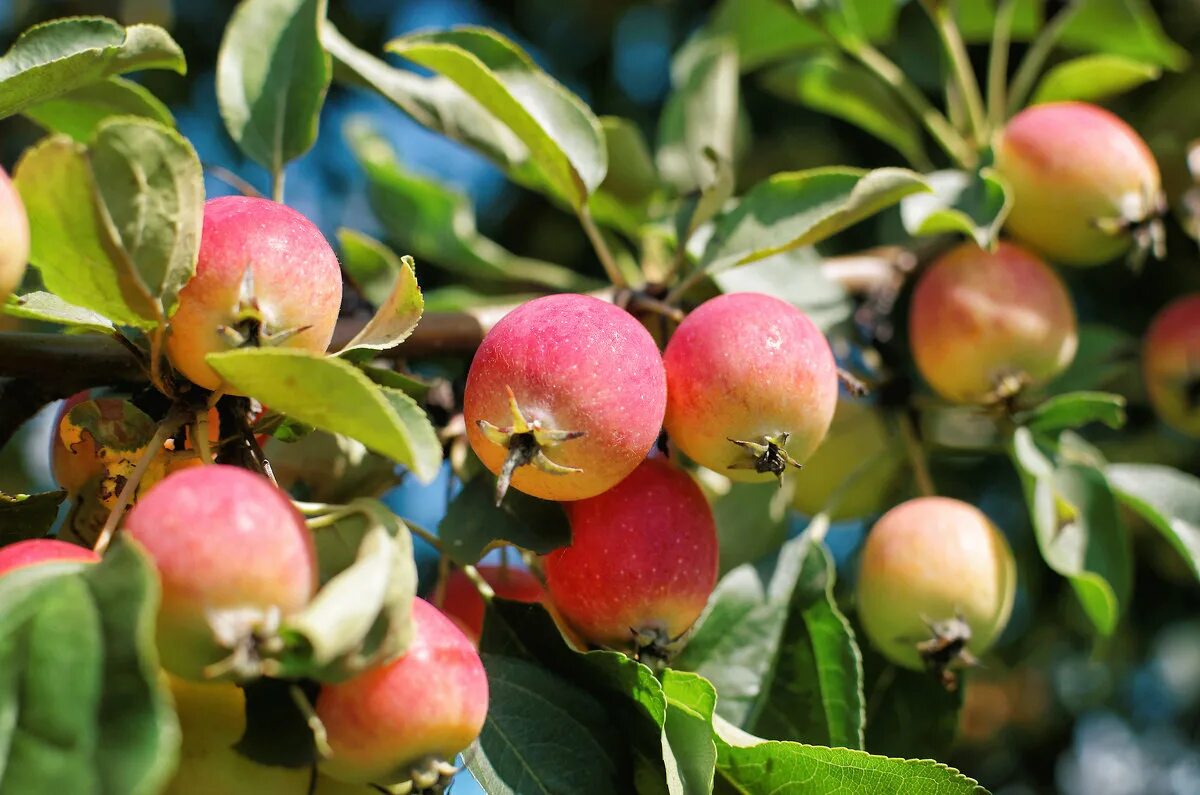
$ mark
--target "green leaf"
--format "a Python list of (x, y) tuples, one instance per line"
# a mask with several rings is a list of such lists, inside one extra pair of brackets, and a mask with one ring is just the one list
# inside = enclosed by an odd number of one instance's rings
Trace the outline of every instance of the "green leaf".
[(183, 52), (167, 32), (154, 25), (135, 25), (125, 28), (109, 19), (98, 17), (78, 17), (57, 20), (34, 26), (23, 33), (0, 60), (0, 119), (39, 103), (63, 95), (113, 76), (139, 69), (169, 69), (183, 74), (186, 70)]
[(1059, 43), (1066, 48), (1119, 55), (1174, 70), (1181, 69), (1188, 61), (1188, 53), (1166, 35), (1153, 9), (1147, 0), (1085, 0), (1059, 35)]
[(5, 314), (12, 316), (67, 326), (69, 331), (91, 331), (109, 334), (113, 333), (115, 329), (112, 321), (93, 311), (68, 303), (52, 293), (39, 291), (20, 296), (10, 295), (4, 308)]
[(720, 547), (718, 558), (722, 575), (739, 566), (766, 558), (778, 550), (787, 536), (788, 503), (781, 496), (782, 490), (773, 483), (736, 483), (707, 470), (700, 470), (700, 481), (705, 486), (715, 519)]
[(625, 764), (619, 753), (624, 744), (599, 701), (585, 692), (544, 669), (523, 660), (484, 653), (482, 657), (488, 674), (489, 702), (486, 721), (478, 741), (463, 754), (468, 768), (489, 795), (522, 795), (533, 792), (607, 795), (631, 791), (626, 781)]
[(861, 751), (843, 748), (833, 748), (789, 742), (770, 742), (748, 735), (718, 719), (714, 720), (718, 753), (718, 772), (723, 784), (716, 789), (717, 793), (836, 792), (841, 790), (886, 795), (985, 795), (986, 791), (978, 783), (946, 765), (929, 760), (908, 760), (874, 756)]
[(445, 31), (413, 34), (388, 42), (386, 49), (449, 78), (506, 126), (529, 148), (531, 160), (553, 192), (577, 210), (586, 204), (587, 198), (602, 182), (607, 167), (605, 146), (599, 122), (585, 104), (540, 69), (516, 45), (491, 29), (463, 27)]
[(1119, 391), (1121, 379), (1132, 374), (1137, 369), (1139, 341), (1127, 332), (1113, 327), (1095, 323), (1081, 323), (1079, 329), (1079, 344), (1074, 358), (1068, 368), (1048, 385), (1052, 392), (1065, 392), (1099, 390)]
[(604, 180), (589, 200), (589, 208), (593, 217), (599, 222), (636, 236), (649, 218), (650, 205), (658, 194), (660, 187), (659, 176), (649, 147), (639, 127), (632, 120), (606, 115), (599, 120), (604, 134), (608, 167)]
[(101, 122), (115, 116), (133, 116), (142, 117), (169, 127), (174, 127), (174, 119), (168, 108), (147, 89), (135, 82), (118, 77), (112, 77), (26, 108), (22, 114), (51, 133), (63, 133), (82, 143), (90, 142)]
[(298, 653), (285, 660), (286, 676), (315, 678), (322, 681), (337, 681), (352, 676), (372, 665), (402, 654), (410, 643), (412, 633), (411, 608), (418, 584), (410, 533), (403, 523), (380, 502), (364, 499), (338, 512), (342, 515), (333, 526), (316, 529), (315, 536), (322, 575), (322, 588), (304, 609), (286, 619), (282, 631), (288, 636), (298, 636), (304, 640)]
[(822, 331), (827, 332), (851, 318), (855, 306), (843, 287), (827, 277), (818, 254), (811, 248), (802, 248), (779, 253), (741, 267), (719, 273), (713, 279), (722, 293), (752, 292), (767, 293), (790, 303), (805, 312)]
[(342, 265), (349, 278), (368, 301), (376, 307), (381, 306), (390, 296), (403, 267), (402, 259), (384, 244), (360, 232), (346, 228), (341, 228), (337, 231)]
[(777, 174), (753, 187), (734, 208), (718, 219), (702, 261), (703, 268), (713, 274), (729, 268), (802, 246), (813, 245), (915, 193), (929, 191), (930, 187), (918, 174), (904, 169), (886, 168), (869, 171), (846, 168), (822, 168), (805, 171)]
[(1132, 554), (1127, 529), (1120, 520), (1116, 499), (1103, 473), (1091, 466), (1057, 461), (1041, 449), (1028, 428), (1018, 428), (1013, 439), (1013, 458), (1022, 480), (1038, 544), (1043, 558), (1054, 571), (1069, 579), (1085, 612), (1100, 633), (1107, 636), (1114, 632), (1123, 606), (1127, 601), (1132, 579)]
[(166, 314), (173, 311), (177, 293), (194, 273), (203, 219), (204, 195), (203, 171), (195, 151), (187, 140), (174, 130), (152, 121), (128, 118), (119, 118), (102, 123), (89, 150), (91, 166), (99, 198), (114, 226), (121, 244), (152, 294), (159, 296)]
[(325, 18), (326, 0), (243, 0), (234, 12), (224, 32), (217, 62), (217, 97), (221, 116), (233, 140), (245, 154), (275, 175), (281, 175), (285, 164), (308, 151), (316, 141), (319, 115), (332, 75), (329, 55), (322, 48), (317, 31)]
[(891, 146), (915, 166), (928, 169), (929, 160), (923, 146), (921, 129), (912, 115), (891, 89), (867, 69), (834, 52), (822, 52), (773, 68), (762, 76), (763, 86), (781, 98), (801, 104), (819, 112), (842, 119), (863, 129)]
[[(971, 43), (991, 43), (996, 25), (996, 8), (999, 0), (957, 0), (952, 6), (956, 22), (964, 39)], [(1042, 0), (1015, 0), (1016, 6), (1013, 14), (1011, 35), (1012, 41), (1028, 41), (1036, 35), (1043, 25)]]
[(347, 126), (345, 134), (352, 152), (366, 173), (368, 196), (375, 214), (400, 248), (462, 277), (504, 284), (519, 283), (532, 284), (556, 290), (573, 291), (592, 288), (595, 283), (561, 266), (515, 255), (477, 232), (474, 211), (467, 198), (439, 183), (418, 176), (404, 169), (389, 144), (363, 120), (352, 120)]
[(44, 564), (8, 574), (0, 582), (0, 752), (3, 789), (13, 792), (85, 792), (144, 795), (160, 792), (174, 768), (179, 746), (178, 726), (162, 682), (153, 640), (159, 597), (157, 579), (147, 558), (132, 544), (119, 537), (98, 564)]
[(0, 547), (12, 543), (28, 539), (44, 537), (50, 532), (57, 517), (60, 505), (66, 498), (66, 491), (59, 490), (31, 495), (27, 494), (10, 495), (0, 492)]
[(65, 136), (55, 136), (26, 151), (17, 166), (14, 180), (28, 213), (32, 243), (30, 261), (37, 267), (48, 290), (68, 302), (96, 312), (122, 325), (149, 327), (157, 325), (159, 314), (157, 303), (139, 277), (132, 261), (118, 243), (117, 232), (98, 201), (99, 191), (84, 147)]
[(910, 195), (900, 201), (901, 219), (909, 235), (924, 236), (948, 233), (962, 233), (968, 235), (979, 246), (990, 250), (998, 240), (1000, 230), (1011, 208), (1011, 196), (1004, 181), (991, 169), (987, 168), (975, 173), (955, 170), (938, 171), (924, 176), (933, 192)]
[(412, 257), (406, 256), (401, 259), (401, 266), (396, 277), (391, 293), (379, 307), (376, 313), (364, 326), (362, 330), (339, 351), (339, 355), (356, 350), (385, 350), (398, 346), (411, 335), (423, 313), (423, 299), (415, 274), (415, 265)]
[(1074, 392), (1054, 396), (1016, 418), (1018, 422), (1039, 433), (1047, 433), (1076, 428), (1094, 422), (1100, 422), (1115, 430), (1124, 426), (1126, 400), (1122, 395), (1100, 392)]
[(1099, 54), (1079, 57), (1054, 66), (1042, 78), (1032, 97), (1031, 104), (1066, 101), (1097, 102), (1116, 96), (1160, 77), (1161, 71), (1157, 66), (1119, 55)]
[(779, 645), (779, 652), (761, 708), (750, 728), (754, 733), (775, 739), (805, 741), (818, 744), (862, 749), (864, 741), (864, 708), (862, 659), (851, 627), (837, 607), (833, 594), (835, 570), (832, 558), (822, 545), (813, 545), (805, 557)]
[(665, 735), (678, 766), (679, 780), (678, 792), (700, 795), (712, 792), (717, 756), (716, 746), (713, 739), (712, 723), (717, 694), (711, 684), (696, 674), (667, 669), (662, 674), (662, 690), (666, 700)]
[(229, 383), (277, 411), (319, 428), (356, 439), (371, 449), (409, 468), (421, 482), (428, 483), (436, 476), (442, 460), (441, 443), (423, 410), (404, 393), (375, 385), (354, 366), (337, 358), (317, 356), (302, 350), (281, 348), (258, 348), (210, 354), (205, 360)]
[[(665, 103), (660, 121), (656, 162), (660, 175), (681, 194), (722, 188), (708, 217), (716, 212), (732, 192), (732, 170), (726, 179), (721, 179), (721, 167), (732, 167), (740, 99), (737, 52), (731, 41), (723, 38), (701, 39), (691, 42), (676, 60), (677, 84)], [(692, 224), (698, 226), (708, 219), (699, 219)]]
[(439, 523), (439, 535), (443, 545), (443, 552), (460, 565), (473, 565), (492, 547), (502, 542), (508, 542), (542, 555), (570, 543), (570, 529), (560, 504), (534, 498), (511, 489), (499, 507), (495, 505), (494, 481), (490, 473), (472, 478), (449, 504), (445, 515)]
[(1151, 464), (1113, 464), (1105, 467), (1105, 474), (1118, 499), (1159, 531), (1181, 556), (1195, 575), (1200, 579), (1200, 478), (1166, 466)]

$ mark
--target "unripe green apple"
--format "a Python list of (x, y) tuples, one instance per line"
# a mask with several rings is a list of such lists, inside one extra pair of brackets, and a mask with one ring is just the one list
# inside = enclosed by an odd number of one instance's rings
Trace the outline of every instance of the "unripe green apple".
[(230, 682), (194, 682), (167, 676), (179, 720), (182, 737), (179, 766), (163, 795), (217, 795), (221, 793), (253, 793), (257, 795), (302, 795), (307, 792), (311, 771), (307, 768), (287, 768), (259, 764), (234, 750), (246, 729), (244, 691)]
[(995, 167), (1011, 187), (1013, 204), (1005, 226), (1011, 234), (1056, 263), (1088, 266), (1111, 260), (1129, 249), (1137, 228), (1161, 215), (1163, 201), (1159, 168), (1145, 143), (1125, 121), (1103, 109), (1083, 102), (1059, 102), (1032, 106), (1015, 115), (999, 136), (995, 148)]
[(0, 547), (0, 575), (20, 568), (45, 562), (77, 561), (86, 562), (95, 562), (100, 559), (91, 549), (62, 541), (42, 538), (21, 541)]
[(1145, 385), (1155, 411), (1164, 422), (1182, 433), (1200, 438), (1200, 294), (1191, 294), (1177, 299), (1158, 313), (1147, 332), (1143, 343), (1142, 360)]
[(201, 243), (195, 274), (178, 294), (178, 305), (170, 321), (167, 351), (173, 366), (194, 383), (211, 390), (221, 386), (221, 377), (205, 362), (205, 355), (247, 345), (280, 346), (324, 353), (331, 339), (341, 303), (342, 287), (340, 268), (335, 255), (320, 231), (300, 213), (268, 199), (234, 196), (209, 200), (205, 206)]
[(861, 554), (857, 591), (858, 613), (864, 629), (873, 646), (894, 663), (913, 670), (930, 669), (939, 672), (985, 653), (1007, 624), (1015, 596), (1016, 572), (1014, 557), (1005, 537), (979, 509), (958, 500), (940, 497), (920, 497), (903, 503), (887, 512), (870, 530)]
[(322, 687), (315, 705), (333, 755), (321, 763), (322, 771), (330, 777), (352, 783), (392, 784), (408, 780), (415, 774), (430, 774), (434, 777), (479, 735), (487, 713), (488, 685), (483, 665), (472, 643), (453, 622), (430, 604), (418, 598), (412, 602), (413, 638), (403, 656), (364, 672), (347, 681)]
[(835, 358), (822, 332), (804, 313), (782, 300), (758, 293), (736, 293), (714, 297), (690, 313), (673, 334), (663, 355), (668, 385), (665, 426), (672, 442), (697, 463), (735, 480), (747, 482), (767, 481), (781, 476), (788, 464), (799, 466), (815, 451), (829, 428), (837, 402), (838, 380)]
[(806, 515), (813, 516), (828, 507), (830, 500), (836, 496), (837, 501), (830, 513), (830, 518), (835, 521), (857, 518), (874, 513), (883, 507), (896, 484), (903, 468), (902, 445), (878, 409), (863, 401), (842, 399), (838, 403), (829, 433), (796, 477), (792, 506)]
[(317, 588), (317, 564), (311, 532), (286, 496), (263, 477), (237, 467), (210, 464), (173, 473), (142, 496), (126, 517), (125, 530), (151, 555), (163, 587), (158, 622), (158, 645), (164, 669), (184, 678), (204, 679), (206, 668), (237, 653), (253, 655), (255, 641), (270, 632), (280, 619), (305, 606)]
[(1069, 295), (1059, 276), (1035, 255), (1011, 243), (1002, 242), (990, 254), (969, 241), (941, 256), (920, 276), (912, 297), (909, 320), (911, 350), (921, 373), (933, 389), (948, 400), (964, 403), (986, 403), (1010, 396), (1017, 390), (1044, 384), (1064, 370), (1074, 357), (1078, 343), (1076, 315)]
[(4, 170), (0, 168), (0, 303), (5, 302), (21, 282), (28, 261), (30, 250), (30, 232), (24, 205), (15, 187)]

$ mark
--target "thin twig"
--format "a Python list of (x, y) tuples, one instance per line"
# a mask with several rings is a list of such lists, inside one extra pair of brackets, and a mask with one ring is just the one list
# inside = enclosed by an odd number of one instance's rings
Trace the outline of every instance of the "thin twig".
[(1067, 25), (1083, 5), (1078, 2), (1071, 2), (1054, 16), (1043, 28), (1027, 51), (1018, 68), (1010, 86), (1007, 110), (1009, 116), (1017, 112), (1025, 103), (1049, 56), (1057, 43), (1059, 37)]
[(934, 0), (923, 3), (935, 26), (951, 64), (953, 80), (966, 109), (970, 139), (978, 146), (983, 144), (987, 137), (987, 122), (979, 85), (963, 40), (952, 13), (952, 4)]
[(994, 129), (998, 129), (1003, 125), (1006, 115), (1006, 102), (1007, 76), (1012, 28), (1016, 7), (1016, 0), (1000, 0), (996, 12), (992, 41), (990, 46), (987, 85), (987, 105), (989, 125)]
[(245, 196), (259, 198), (264, 198), (262, 193), (249, 182), (230, 170), (222, 166), (206, 162), (202, 164), (204, 171), (215, 178), (233, 187)]
[(179, 426), (183, 418), (173, 409), (160, 424), (134, 469), (126, 480), (109, 514), (93, 548), (97, 554), (103, 555), (110, 543), (123, 513), (132, 501), (140, 483), (150, 464), (163, 447), (165, 442)]
[(615, 287), (628, 287), (628, 284), (616, 263), (611, 252), (603, 238), (602, 234), (591, 217), (590, 212), (586, 206), (579, 208), (578, 216), (582, 226), (598, 257), (608, 278)]
[(918, 491), (923, 496), (935, 496), (937, 492), (929, 470), (928, 463), (925, 452), (911, 419), (906, 413), (900, 412), (897, 416), (901, 435), (912, 468)]
[(494, 591), (478, 571), (474, 565), (466, 565), (462, 567), (462, 571), (475, 586), (480, 595), (486, 602), (490, 602), (495, 596)]

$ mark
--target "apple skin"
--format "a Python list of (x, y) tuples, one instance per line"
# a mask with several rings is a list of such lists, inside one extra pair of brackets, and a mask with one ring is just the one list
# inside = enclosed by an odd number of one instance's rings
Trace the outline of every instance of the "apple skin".
[(62, 562), (66, 561), (97, 562), (100, 557), (90, 549), (59, 540), (42, 538), (20, 541), (0, 547), (0, 576), (14, 570), (46, 562)]
[(300, 328), (305, 329), (280, 342), (279, 346), (324, 353), (330, 343), (340, 307), (342, 292), (340, 267), (333, 251), (319, 230), (299, 212), (266, 199), (237, 196), (210, 199), (205, 205), (201, 243), (195, 274), (179, 292), (178, 304), (170, 322), (167, 353), (174, 367), (199, 386), (214, 390), (221, 386), (221, 378), (205, 361), (206, 354), (229, 350), (235, 345), (220, 329), (238, 325), (246, 268), (252, 269), (253, 295), (262, 316), (264, 333), (272, 334)]
[(24, 205), (12, 181), (4, 170), (0, 168), (0, 242), (0, 303), (5, 302), (20, 284), (28, 262), (30, 251), (30, 230)]
[(1004, 377), (1018, 375), (1026, 379), (1028, 388), (1042, 385), (1060, 373), (1072, 362), (1078, 345), (1077, 322), (1070, 296), (1060, 277), (1037, 256), (1012, 243), (1001, 242), (992, 254), (969, 241), (942, 255), (920, 276), (913, 294), (909, 316), (910, 345), (919, 370), (933, 389), (950, 402), (981, 403), (991, 400)]
[(529, 465), (516, 468), (511, 487), (544, 500), (566, 501), (592, 497), (616, 485), (638, 465), (654, 444), (660, 431), (667, 395), (662, 359), (650, 334), (627, 311), (587, 295), (561, 294), (530, 300), (501, 319), (484, 338), (470, 366), (463, 401), (469, 443), (485, 466), (494, 474), (499, 473), (509, 451), (486, 438), (476, 423), (482, 420), (505, 430), (513, 426), (508, 392), (510, 388), (527, 421), (540, 421), (544, 428), (580, 432), (584, 435), (547, 449), (545, 455), (556, 464), (581, 469), (573, 474), (551, 474)]
[(181, 678), (204, 679), (204, 668), (225, 658), (230, 652), (215, 641), (209, 621), (209, 611), (253, 610), (264, 613), (276, 610), (284, 616), (305, 606), (316, 592), (318, 571), (312, 535), (288, 498), (265, 478), (238, 467), (213, 464), (172, 473), (142, 496), (125, 517), (125, 530), (153, 559), (163, 588), (158, 621), (158, 644), (163, 667)]
[(825, 508), (829, 500), (848, 479), (854, 478), (830, 514), (831, 521), (842, 521), (870, 515), (882, 509), (896, 486), (904, 467), (902, 455), (897, 453), (900, 441), (877, 408), (860, 400), (841, 399), (838, 403), (829, 433), (794, 480), (793, 507), (808, 516), (814, 516)]
[(1147, 145), (1127, 123), (1105, 109), (1083, 102), (1058, 102), (1032, 106), (1015, 115), (999, 135), (995, 147), (995, 167), (1011, 187), (1013, 202), (1005, 227), (1015, 237), (1057, 264), (1089, 266), (1107, 262), (1128, 250), (1132, 239), (1128, 233), (1112, 234), (1097, 227), (1096, 220), (1121, 217), (1127, 207), (1139, 214), (1156, 213), (1161, 191), (1160, 171)]
[(941, 497), (921, 497), (904, 502), (887, 512), (870, 530), (861, 554), (857, 590), (858, 615), (871, 644), (893, 663), (918, 671), (925, 668), (915, 643), (931, 636), (925, 620), (946, 621), (961, 613), (972, 633), (967, 649), (977, 657), (985, 653), (1007, 624), (1015, 597), (1016, 571), (1014, 556), (1004, 536), (979, 509), (958, 500)]
[(777, 298), (757, 293), (736, 293), (715, 297), (691, 312), (672, 335), (663, 356), (669, 386), (665, 426), (672, 442), (697, 463), (739, 482), (766, 482), (776, 477), (771, 472), (729, 468), (745, 455), (730, 439), (753, 441), (787, 432), (790, 436), (785, 450), (801, 464), (814, 452), (828, 431), (836, 406), (838, 390), (837, 368), (831, 349), (822, 332), (803, 312)]
[(572, 545), (552, 551), (542, 558), (549, 598), (559, 615), (592, 644), (624, 651), (636, 651), (640, 635), (646, 631), (666, 643), (683, 635), (701, 614), (716, 583), (718, 567), (718, 540), (712, 511), (700, 488), (688, 474), (659, 456), (644, 461), (632, 474), (607, 493), (566, 506), (572, 532)]
[[(454, 569), (446, 579), (441, 609), (477, 645), (482, 635), (486, 606), (476, 587), (461, 569)], [(526, 568), (489, 564), (476, 566), (476, 570), (499, 598), (530, 604), (540, 602), (545, 595), (540, 581)]]
[(321, 762), (321, 770), (328, 777), (351, 783), (393, 784), (409, 779), (411, 768), (432, 756), (449, 762), (480, 735), (488, 705), (488, 683), (482, 662), (472, 643), (452, 621), (423, 599), (413, 599), (414, 636), (407, 652), (392, 661), (367, 670), (347, 681), (322, 687), (314, 709), (325, 728), (332, 755)]
[(290, 768), (262, 765), (244, 756), (233, 749), (246, 730), (244, 692), (230, 682), (194, 682), (167, 676), (182, 734), (179, 766), (163, 795), (208, 795), (243, 792), (259, 795), (302, 795), (307, 792), (311, 772), (310, 768)]
[(1162, 421), (1179, 432), (1192, 437), (1200, 438), (1200, 393), (1196, 392), (1200, 384), (1200, 293), (1179, 297), (1159, 312), (1152, 322), (1145, 336), (1142, 349), (1143, 376), (1151, 404)]

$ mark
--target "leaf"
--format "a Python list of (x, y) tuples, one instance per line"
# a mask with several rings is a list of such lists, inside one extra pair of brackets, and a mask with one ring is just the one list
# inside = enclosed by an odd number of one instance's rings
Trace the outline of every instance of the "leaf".
[[(674, 90), (665, 103), (660, 121), (656, 163), (663, 178), (681, 194), (725, 188), (711, 203), (715, 205), (707, 215), (711, 217), (732, 193), (732, 170), (728, 179), (720, 179), (722, 166), (731, 168), (734, 157), (734, 141), (738, 120), (740, 97), (737, 52), (731, 41), (723, 38), (701, 39), (691, 42), (676, 60), (677, 72), (681, 73)], [(679, 58), (686, 58), (686, 68), (679, 68)], [(693, 227), (702, 224), (707, 218), (693, 221)]]
[(159, 296), (166, 314), (173, 311), (177, 293), (193, 274), (198, 253), (203, 218), (204, 196), (203, 172), (195, 151), (187, 140), (173, 129), (149, 120), (118, 118), (102, 123), (89, 150), (91, 166), (99, 197), (117, 233), (117, 238), (152, 294)]
[(904, 169), (886, 168), (869, 171), (846, 168), (823, 168), (806, 171), (777, 174), (753, 187), (733, 208), (719, 219), (704, 254), (701, 266), (711, 274), (784, 251), (817, 243), (914, 193), (931, 190), (929, 185), (916, 173)]
[(1116, 500), (1103, 474), (1093, 467), (1074, 463), (1061, 463), (1049, 457), (1038, 445), (1027, 428), (1018, 428), (1013, 439), (1013, 457), (1022, 480), (1039, 548), (1047, 564), (1070, 581), (1085, 612), (1100, 633), (1107, 636), (1114, 632), (1123, 606), (1127, 602), (1132, 576), (1131, 548), (1127, 530), (1119, 518)]
[(356, 439), (371, 449), (409, 468), (422, 483), (429, 483), (436, 477), (442, 458), (441, 445), (426, 415), (414, 401), (402, 392), (375, 385), (353, 365), (336, 358), (317, 356), (302, 350), (282, 348), (251, 348), (211, 354), (205, 359), (226, 381), (275, 410), (316, 427)]
[(864, 706), (862, 661), (852, 628), (837, 607), (833, 594), (835, 570), (832, 558), (823, 546), (815, 545), (806, 554), (779, 645), (779, 652), (761, 708), (751, 727), (752, 732), (766, 737), (861, 749), (864, 745)]
[(232, 749), (257, 764), (281, 767), (309, 767), (319, 760), (319, 756), (312, 730), (305, 715), (301, 711), (294, 694), (298, 687), (312, 705), (320, 690), (315, 682), (295, 682), (265, 677), (261, 677), (239, 685), (244, 692), (245, 730)]
[(719, 719), (715, 720), (719, 775), (731, 788), (718, 787), (717, 792), (759, 793), (794, 792), (836, 792), (842, 790), (885, 795), (987, 795), (978, 783), (946, 765), (929, 760), (908, 760), (874, 756), (858, 750), (826, 747), (789, 742), (771, 742), (747, 735)]
[(782, 252), (734, 269), (723, 271), (713, 278), (721, 293), (757, 292), (769, 294), (788, 302), (805, 312), (822, 331), (827, 333), (836, 326), (850, 319), (854, 308), (853, 303), (843, 287), (826, 276), (819, 256), (813, 248), (803, 248)]
[(174, 769), (179, 747), (178, 726), (160, 677), (154, 642), (154, 629), (159, 597), (157, 579), (145, 554), (120, 536), (98, 564), (45, 564), (10, 573), (0, 580), (0, 763), (6, 792), (89, 792), (149, 795), (161, 791)]
[(96, 312), (122, 325), (151, 327), (157, 324), (159, 309), (128, 256), (119, 246), (111, 221), (97, 204), (98, 188), (83, 147), (65, 136), (54, 136), (26, 151), (16, 168), (15, 182), (28, 214), (32, 241), (30, 260), (39, 270), (48, 290), (68, 302)]
[(515, 44), (492, 30), (473, 27), (462, 27), (444, 31), (414, 34), (390, 41), (385, 49), (446, 76), (503, 123), (528, 147), (531, 159), (552, 191), (575, 209), (580, 209), (603, 180), (607, 165), (603, 135), (598, 121), (585, 104), (536, 66)]
[[(996, 25), (996, 10), (999, 0), (958, 0), (953, 5), (954, 17), (964, 39), (971, 43), (991, 43)], [(1015, 0), (1016, 6), (1013, 13), (1011, 36), (1013, 41), (1028, 41), (1036, 35), (1043, 25), (1042, 0)]]
[(963, 451), (1002, 451), (1010, 439), (1010, 430), (1002, 425), (994, 414), (979, 405), (932, 405), (920, 413), (921, 438), (931, 446)]
[(384, 244), (358, 231), (341, 227), (337, 232), (343, 270), (367, 300), (376, 307), (381, 306), (391, 295), (403, 265), (400, 257)]
[(489, 701), (486, 721), (478, 741), (463, 754), (468, 768), (489, 795), (521, 795), (532, 792), (608, 795), (615, 792), (627, 792), (624, 760), (618, 755), (623, 743), (598, 700), (544, 669), (523, 660), (485, 653), (481, 655), (488, 675)]
[(1189, 61), (1187, 52), (1167, 37), (1150, 3), (1145, 0), (1085, 0), (1063, 29), (1059, 37), (1059, 43), (1066, 48), (1120, 55), (1173, 70), (1180, 70)]
[(51, 133), (63, 133), (82, 143), (90, 142), (101, 123), (114, 116), (133, 116), (142, 117), (169, 127), (174, 127), (174, 119), (168, 108), (147, 89), (139, 84), (121, 77), (112, 77), (25, 108), (24, 115)]
[(570, 544), (570, 532), (565, 513), (557, 503), (537, 499), (511, 489), (500, 507), (495, 506), (494, 481), (490, 475), (481, 475), (468, 482), (449, 504), (445, 515), (439, 523), (438, 533), (443, 545), (443, 552), (460, 565), (473, 565), (491, 548), (501, 542), (508, 542), (541, 555)]
[(635, 236), (649, 219), (650, 204), (658, 194), (660, 187), (659, 176), (650, 149), (639, 127), (631, 120), (613, 116), (606, 116), (599, 119), (604, 135), (608, 167), (604, 180), (589, 200), (590, 212), (596, 220)]
[(712, 723), (717, 694), (711, 684), (698, 675), (667, 669), (662, 674), (662, 688), (666, 701), (665, 733), (674, 757), (677, 761), (680, 781), (679, 792), (701, 795), (712, 792), (717, 753), (713, 738)]
[(404, 256), (391, 293), (375, 314), (364, 326), (362, 330), (339, 351), (339, 355), (356, 350), (385, 350), (398, 346), (411, 335), (422, 315), (423, 309), (422, 295), (416, 279), (414, 262), (411, 256)]
[(68, 303), (52, 293), (37, 291), (20, 296), (10, 295), (4, 308), (6, 315), (68, 326), (68, 331), (91, 331), (108, 334), (114, 333), (115, 328), (112, 321), (93, 311)]
[(0, 547), (12, 543), (28, 539), (44, 537), (50, 532), (56, 519), (60, 506), (67, 496), (65, 491), (59, 490), (30, 495), (26, 494), (8, 495), (0, 491)]
[(1100, 422), (1115, 430), (1124, 426), (1126, 398), (1117, 394), (1101, 392), (1072, 392), (1051, 397), (1033, 409), (1018, 416), (1016, 421), (1038, 433), (1047, 433), (1076, 428), (1094, 422)]
[(321, 46), (318, 31), (325, 17), (326, 0), (243, 0), (233, 13), (223, 35), (217, 62), (217, 98), (221, 116), (233, 140), (245, 154), (275, 175), (281, 174), (285, 164), (310, 150), (317, 137), (319, 115), (332, 75), (330, 58)]
[(1099, 54), (1079, 57), (1057, 65), (1047, 71), (1034, 91), (1031, 104), (1066, 101), (1097, 102), (1116, 96), (1160, 77), (1162, 72), (1157, 66), (1119, 55)]
[(769, 70), (761, 78), (762, 84), (775, 95), (856, 125), (891, 146), (918, 168), (928, 166), (929, 160), (923, 146), (921, 130), (913, 116), (890, 88), (869, 71), (846, 58), (831, 52), (822, 52), (799, 59)]
[[(337, 524), (314, 531), (322, 573), (322, 587), (305, 608), (286, 619), (282, 631), (287, 636), (303, 638), (302, 647), (284, 661), (287, 676), (315, 678), (321, 681), (339, 681), (358, 673), (373, 664), (401, 655), (410, 643), (412, 634), (411, 607), (417, 591), (417, 572), (413, 557), (411, 536), (406, 526), (380, 502), (364, 499), (344, 509), (346, 515)], [(353, 549), (352, 559), (345, 553)]]
[(992, 169), (985, 168), (979, 172), (971, 173), (954, 170), (946, 170), (924, 175), (933, 192), (910, 195), (900, 201), (900, 211), (903, 225), (911, 236), (924, 236), (958, 232), (968, 235), (979, 246), (990, 250), (998, 240), (1000, 230), (1011, 208), (1012, 199), (1005, 183)]
[(1079, 324), (1079, 342), (1076, 354), (1068, 368), (1049, 384), (1049, 389), (1055, 392), (1085, 391), (1110, 389), (1116, 391), (1122, 378), (1136, 370), (1137, 365), (1139, 341), (1127, 332), (1110, 326), (1087, 322)]
[(403, 168), (389, 144), (363, 120), (351, 120), (345, 134), (352, 152), (366, 174), (368, 195), (373, 211), (401, 249), (463, 277), (505, 284), (526, 283), (557, 290), (570, 291), (589, 289), (595, 283), (561, 266), (518, 256), (478, 233), (473, 209), (466, 197), (436, 182), (416, 176)]
[(109, 19), (98, 17), (76, 17), (52, 21), (31, 27), (22, 34), (0, 60), (0, 119), (20, 112), (33, 105), (65, 94), (116, 75), (139, 69), (169, 69), (183, 74), (186, 70), (183, 52), (165, 30), (153, 25), (135, 25), (125, 28)]
[(1200, 478), (1163, 465), (1149, 464), (1110, 464), (1105, 469), (1105, 474), (1118, 499), (1158, 530), (1182, 557), (1194, 574), (1200, 579)]

